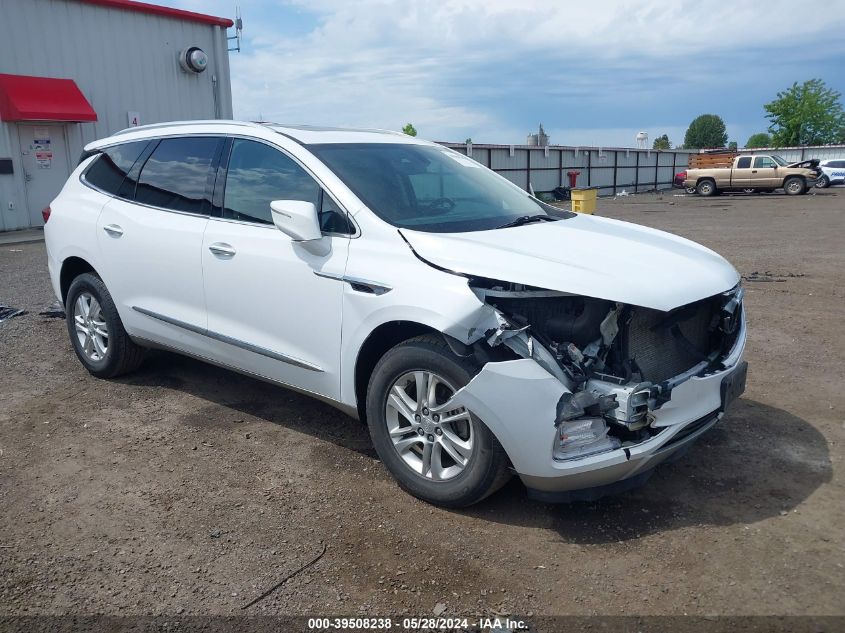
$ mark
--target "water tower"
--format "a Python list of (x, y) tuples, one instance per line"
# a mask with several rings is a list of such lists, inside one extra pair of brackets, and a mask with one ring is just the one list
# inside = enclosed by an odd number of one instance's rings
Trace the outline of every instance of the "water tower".
[(640, 131), (636, 136), (637, 147), (643, 149), (648, 149), (648, 133), (644, 131)]

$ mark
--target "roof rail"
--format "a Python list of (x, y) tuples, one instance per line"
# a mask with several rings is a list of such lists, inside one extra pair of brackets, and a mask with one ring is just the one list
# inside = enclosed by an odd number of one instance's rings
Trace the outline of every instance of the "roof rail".
[(194, 120), (165, 122), (131, 127), (123, 129), (113, 134), (112, 136), (117, 136), (130, 133), (137, 131), (142, 131), (173, 127), (196, 125), (237, 125), (249, 127), (256, 127), (261, 125), (253, 122), (238, 121), (222, 119), (213, 119), (211, 120)]

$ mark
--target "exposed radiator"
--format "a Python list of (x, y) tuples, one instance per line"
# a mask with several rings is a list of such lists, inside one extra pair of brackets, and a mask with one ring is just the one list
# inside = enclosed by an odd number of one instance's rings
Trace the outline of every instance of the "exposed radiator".
[[(678, 375), (693, 367), (721, 344), (722, 333), (715, 327), (720, 308), (718, 302), (707, 299), (668, 313), (637, 307), (628, 329), (628, 356), (635, 361), (641, 372), (644, 380), (659, 382)], [(677, 327), (677, 333), (672, 332)]]

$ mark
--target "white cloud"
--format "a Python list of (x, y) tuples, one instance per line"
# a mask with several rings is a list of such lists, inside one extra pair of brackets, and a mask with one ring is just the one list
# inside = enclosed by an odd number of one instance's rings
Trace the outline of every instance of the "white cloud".
[[(791, 46), (793, 60), (809, 53), (823, 41), (845, 50), (840, 34), (845, 26), (845, 12), (828, 11), (824, 20), (805, 20), (797, 27), (795, 20), (776, 17), (795, 15), (793, 0), (768, 0), (763, 10), (759, 2), (624, 0), (593, 0), (588, 3), (571, 3), (554, 0), (355, 0), (292, 0), (288, 2), (243, 2), (245, 51), (231, 56), (235, 113), (238, 117), (309, 123), (398, 128), (410, 120), (428, 138), (462, 140), (467, 136), (492, 141), (519, 142), (529, 130), (515, 130), (510, 112), (514, 100), (568, 98), (614, 88), (611, 71), (624, 75), (632, 86), (638, 74), (648, 75), (640, 91), (647, 98), (650, 82), (663, 80), (716, 83), (748, 69), (732, 52)], [(318, 27), (298, 37), (280, 37), (273, 7), (315, 13)], [(194, 10), (232, 14), (230, 0), (183, 0), (181, 5)], [(625, 142), (631, 130), (579, 130), (578, 137), (591, 134), (601, 138), (624, 133), (615, 143)], [(655, 136), (667, 131), (677, 144), (684, 133), (670, 133), (671, 126), (649, 130)], [(561, 142), (568, 135), (565, 129), (554, 134)], [(777, 61), (768, 72), (777, 72)]]

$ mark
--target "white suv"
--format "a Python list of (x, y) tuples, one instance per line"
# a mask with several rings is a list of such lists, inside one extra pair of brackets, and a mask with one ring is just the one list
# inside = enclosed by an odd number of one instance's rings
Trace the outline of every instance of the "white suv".
[(109, 378), (136, 369), (148, 347), (169, 349), (307, 393), (366, 421), (379, 457), (404, 489), (432, 503), (455, 507), (477, 503), (517, 473), (533, 497), (552, 501), (596, 497), (642, 483), (655, 465), (677, 455), (716, 423), (745, 386), (745, 324), (739, 275), (727, 261), (708, 249), (674, 235), (623, 222), (571, 213), (545, 204), (468, 157), (433, 143), (390, 132), (211, 121), (164, 124), (127, 130), (87, 146), (82, 161), (45, 214), (48, 263), (54, 289), (66, 307), (69, 335), (81, 363), (95, 376)]
[(840, 185), (845, 184), (845, 159), (828, 159), (820, 162), (819, 166), (821, 174), (817, 181), (815, 186), (819, 188), (825, 188), (834, 185)]

